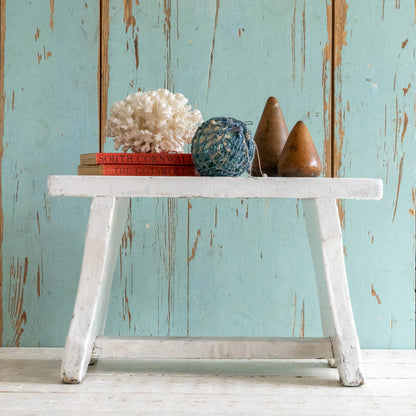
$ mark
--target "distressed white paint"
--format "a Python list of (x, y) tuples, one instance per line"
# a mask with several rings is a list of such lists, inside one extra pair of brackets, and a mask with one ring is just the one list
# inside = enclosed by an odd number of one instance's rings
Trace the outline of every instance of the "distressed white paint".
[(129, 200), (125, 198), (120, 199), (112, 197), (99, 197), (92, 200), (87, 232), (86, 236), (84, 254), (78, 290), (72, 319), (66, 341), (62, 365), (62, 381), (66, 383), (79, 383), (85, 375), (91, 356), (94, 341), (96, 337), (103, 334), (112, 280), (124, 224), (126, 220)]
[[(357, 386), (363, 383), (361, 364), (360, 348), (352, 311), (345, 268), (344, 259), (342, 236), (337, 206), (335, 199), (303, 200), (306, 224), (317, 282), (319, 296), (322, 326), (324, 335), (331, 337), (335, 357), (335, 364), (338, 368), (342, 384), (346, 386)], [(334, 362), (330, 360), (330, 365), (334, 366)]]
[[(66, 344), (62, 366), (62, 381), (66, 383), (79, 383), (85, 375), (90, 360), (103, 356), (151, 357), (208, 358), (272, 358), (301, 357), (328, 358), (331, 366), (337, 365), (341, 382), (344, 386), (357, 386), (363, 383), (359, 345), (348, 290), (343, 253), (342, 235), (335, 198), (370, 199), (380, 199), (382, 195), (382, 182), (377, 179), (255, 178), (151, 177), (51, 176), (48, 183), (50, 195), (81, 196), (93, 196), (80, 281), (74, 312)], [(305, 217), (318, 286), (322, 324), (325, 337), (329, 337), (330, 342), (324, 339), (309, 340), (265, 339), (167, 339), (156, 338), (145, 340), (138, 338), (131, 340), (100, 337), (103, 333), (113, 272), (126, 216), (129, 197), (165, 197), (231, 198), (293, 198), (304, 199)]]
[(299, 359), (322, 358), (333, 358), (333, 353), (330, 338), (258, 338), (218, 337), (214, 338), (202, 337), (98, 337), (95, 342), (92, 357), (97, 358), (131, 358), (142, 359), (149, 358), (170, 359), (174, 358), (179, 359), (286, 359), (295, 358)]
[(382, 183), (381, 179), (343, 178), (275, 178), (189, 177), (138, 177), (130, 176), (126, 177), (108, 176), (50, 176), (48, 180), (49, 194), (53, 196), (82, 196), (86, 197), (103, 196), (128, 197), (158, 197), (213, 198), (325, 198), (348, 199), (382, 199)]

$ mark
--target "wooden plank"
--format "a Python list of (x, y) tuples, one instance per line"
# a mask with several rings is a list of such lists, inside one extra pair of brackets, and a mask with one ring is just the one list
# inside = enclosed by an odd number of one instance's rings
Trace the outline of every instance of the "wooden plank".
[[(266, 397), (260, 395), (247, 397), (231, 394), (215, 394), (207, 396), (203, 394), (177, 394), (173, 393), (167, 397), (161, 398), (160, 393), (144, 394), (139, 392), (125, 393), (98, 393), (93, 396), (76, 393), (66, 394), (55, 394), (48, 397), (34, 393), (15, 394), (15, 393), (4, 394), (4, 403), (8, 406), (1, 409), (11, 412), (15, 415), (25, 415), (29, 410), (33, 413), (48, 412), (58, 412), (65, 415), (71, 414), (67, 409), (77, 413), (82, 412), (87, 408), (94, 409), (89, 411), (91, 415), (106, 414), (125, 414), (129, 412), (138, 412), (143, 415), (162, 414), (169, 416), (193, 415), (197, 413), (205, 414), (209, 405), (209, 415), (251, 415), (259, 411), (266, 416), (275, 415), (277, 410), (281, 415), (310, 415), (312, 411), (324, 416), (330, 416), (334, 414), (343, 415), (360, 412), (369, 415), (377, 415), (382, 407), (384, 415), (396, 415), (398, 407), (405, 414), (411, 414), (415, 412), (416, 406), (413, 399), (409, 397), (400, 400), (400, 405), (390, 397), (381, 397), (371, 400), (367, 398), (347, 398), (335, 400), (325, 400), (321, 397), (316, 398), (300, 395), (288, 401), (285, 397), (281, 397), (277, 394)], [(32, 404), (28, 410), (28, 402)]]
[(93, 358), (158, 358), (220, 359), (257, 359), (262, 358), (266, 359), (301, 358), (333, 358), (333, 353), (330, 338), (303, 338), (299, 339), (287, 338), (234, 338), (224, 337), (218, 338), (198, 337), (130, 337), (124, 338), (98, 337), (94, 344)]
[(88, 0), (74, 4), (70, 2), (39, 1), (2, 1), (1, 29), (5, 36), (4, 61), (0, 57), (4, 70), (4, 130), (2, 146), (2, 206), (4, 221), (0, 218), (5, 243), (2, 247), (2, 269), (4, 278), (2, 288), (4, 328), (2, 345), (9, 346), (63, 345), (71, 315), (82, 256), (82, 245), (88, 213), (88, 202), (80, 200), (68, 201), (63, 210), (59, 200), (48, 196), (46, 181), (49, 174), (75, 174), (80, 154), (97, 148), (98, 118), (97, 83), (99, 0)]
[[(255, 394), (265, 394), (275, 392), (278, 385), (281, 393), (296, 394), (296, 386), (313, 390), (314, 394), (325, 396), (330, 389), (337, 396), (353, 396), (368, 397), (379, 395), (402, 397), (411, 396), (416, 380), (415, 361), (408, 363), (390, 363), (391, 350), (377, 351), (378, 362), (365, 365), (367, 376), (365, 385), (359, 389), (344, 389), (338, 383), (338, 373), (326, 365), (325, 360), (205, 360), (201, 359), (193, 360), (135, 360), (107, 359), (99, 360), (97, 365), (90, 368), (82, 385), (61, 385), (59, 378), (60, 359), (54, 358), (56, 349), (49, 349), (42, 351), (29, 351), (26, 347), (7, 352), (7, 358), (1, 360), (0, 373), (0, 392), (26, 392), (30, 383), (30, 392), (46, 393), (51, 390), (58, 393), (82, 392), (86, 393), (119, 391), (124, 393), (137, 391), (152, 393), (163, 391), (168, 392), (190, 392), (189, 385), (195, 383), (191, 391), (201, 393), (208, 390), (212, 393), (223, 391), (224, 387), (235, 392), (240, 391)], [(367, 350), (363, 350), (363, 355), (366, 362)], [(51, 359), (44, 356), (45, 351), (49, 353)], [(394, 355), (401, 356), (401, 350)], [(26, 357), (22, 356), (22, 350), (26, 353)], [(257, 380), (252, 384), (247, 382)]]
[[(4, 149), (3, 145), (4, 125), (5, 108), (4, 75), (5, 41), (6, 21), (6, 9), (5, 11), (6, 4), (5, 0), (0, 0), (0, 250), (1, 250), (3, 243), (4, 221), (2, 195), (2, 171), (1, 166)], [(3, 322), (4, 318), (3, 303), (3, 282), (4, 278), (3, 273), (2, 261), (1, 260), (0, 269), (0, 346), (3, 346)]]
[(191, 198), (296, 198), (340, 198), (363, 199), (382, 199), (382, 191), (381, 180), (377, 179), (345, 178), (341, 179), (325, 178), (238, 178), (216, 177), (131, 177), (69, 176), (50, 176), (48, 180), (49, 193), (53, 196), (82, 196), (86, 197), (99, 196), (130, 197), (154, 197)]
[(416, 57), (415, 6), (413, 2), (343, 0), (336, 2), (334, 81), (334, 97), (335, 137), (334, 160), (335, 176), (343, 177), (360, 176), (375, 176), (383, 179), (385, 192), (383, 200), (378, 204), (355, 205), (346, 201), (339, 206), (344, 232), (344, 243), (351, 296), (361, 345), (382, 348), (414, 348), (415, 342), (415, 178), (416, 143), (415, 138), (415, 77)]

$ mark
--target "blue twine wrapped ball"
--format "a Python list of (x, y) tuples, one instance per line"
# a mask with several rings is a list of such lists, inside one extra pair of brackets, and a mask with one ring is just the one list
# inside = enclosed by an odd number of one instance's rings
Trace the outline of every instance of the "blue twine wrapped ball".
[(230, 117), (214, 117), (204, 122), (197, 130), (192, 140), (191, 150), (195, 166), (201, 176), (239, 176), (249, 170), (255, 153), (255, 144), (245, 123)]

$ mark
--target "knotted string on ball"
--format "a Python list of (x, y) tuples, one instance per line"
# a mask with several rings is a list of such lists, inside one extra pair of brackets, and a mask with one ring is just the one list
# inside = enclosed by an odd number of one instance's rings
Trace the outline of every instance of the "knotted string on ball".
[(197, 130), (192, 140), (192, 144), (191, 149), (195, 166), (201, 176), (239, 176), (249, 170), (255, 153), (255, 144), (245, 123), (230, 117), (214, 117), (204, 122)]

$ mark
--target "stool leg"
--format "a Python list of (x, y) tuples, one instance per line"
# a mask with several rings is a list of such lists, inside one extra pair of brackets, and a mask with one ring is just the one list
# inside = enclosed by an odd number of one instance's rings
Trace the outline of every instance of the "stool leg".
[(91, 206), (80, 278), (73, 314), (64, 350), (61, 373), (62, 383), (77, 383), (81, 382), (86, 373), (91, 357), (93, 346), (96, 336), (103, 334), (113, 275), (125, 222), (127, 218), (127, 210), (129, 203), (129, 198), (95, 197), (92, 201)]
[(341, 383), (345, 386), (358, 386), (364, 383), (361, 366), (361, 355), (358, 337), (356, 331), (349, 294), (344, 259), (342, 236), (336, 199), (315, 199), (303, 200), (307, 232), (316, 275), (320, 304), (321, 318), (324, 336), (329, 336), (333, 345), (336, 366), (338, 367)]

